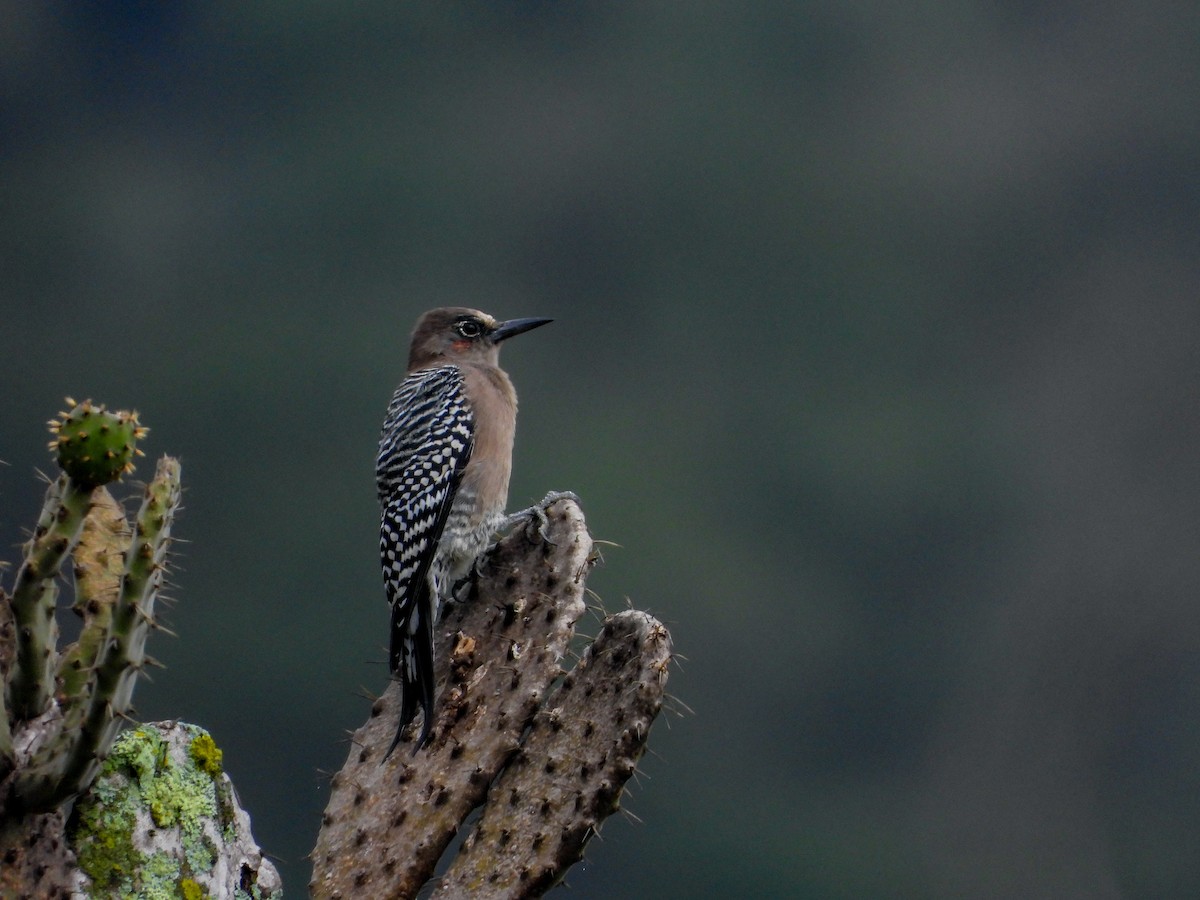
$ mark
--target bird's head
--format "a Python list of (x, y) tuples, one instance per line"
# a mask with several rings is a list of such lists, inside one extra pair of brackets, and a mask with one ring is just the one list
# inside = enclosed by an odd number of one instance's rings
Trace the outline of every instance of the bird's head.
[(500, 322), (488, 314), (478, 310), (460, 307), (434, 309), (425, 313), (418, 321), (412, 336), (408, 368), (412, 371), (440, 364), (467, 362), (478, 362), (497, 365), (500, 342), (550, 322), (550, 318), (521, 318)]

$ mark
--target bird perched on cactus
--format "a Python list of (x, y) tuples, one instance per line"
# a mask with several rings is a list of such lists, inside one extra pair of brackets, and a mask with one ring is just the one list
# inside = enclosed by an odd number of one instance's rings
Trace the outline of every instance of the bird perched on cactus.
[(547, 521), (541, 508), (562, 497), (576, 498), (567, 492), (550, 492), (539, 505), (508, 516), (505, 511), (511, 469), (517, 397), (508, 375), (499, 368), (500, 343), (550, 322), (548, 318), (520, 318), (502, 322), (479, 310), (456, 307), (431, 310), (420, 318), (412, 335), (407, 376), (393, 395), (382, 430), (377, 461), (377, 487), (382, 509), (380, 547), (386, 591), (391, 607), (390, 670), (403, 687), (398, 730), (385, 758), (394, 750), (419, 708), (424, 715), (413, 753), (428, 743), (433, 723), (434, 689), (433, 630), (441, 605), (463, 583), (497, 531), (522, 521)]

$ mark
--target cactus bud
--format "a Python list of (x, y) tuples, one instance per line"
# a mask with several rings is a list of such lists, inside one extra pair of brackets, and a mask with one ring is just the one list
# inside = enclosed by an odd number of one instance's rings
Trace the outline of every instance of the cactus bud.
[(49, 445), (63, 471), (84, 488), (91, 488), (115, 481), (124, 473), (133, 471), (133, 457), (140, 454), (136, 447), (137, 441), (147, 433), (148, 429), (140, 425), (136, 412), (122, 411), (108, 412), (103, 404), (95, 405), (89, 399), (77, 404), (70, 398), (66, 398), (70, 409), (48, 424), (54, 436)]

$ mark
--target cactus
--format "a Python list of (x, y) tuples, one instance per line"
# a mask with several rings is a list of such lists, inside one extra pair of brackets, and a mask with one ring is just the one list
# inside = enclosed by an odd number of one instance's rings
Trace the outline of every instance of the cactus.
[[(76, 647), (94, 646), (100, 651), (88, 665), (94, 668), (82, 691), (62, 695), (62, 725), (38, 749), (17, 782), (16, 793), (29, 809), (49, 809), (87, 789), (115, 738), (122, 719), (129, 711), (134, 682), (145, 663), (144, 643), (147, 633), (154, 625), (154, 602), (162, 577), (173, 515), (179, 499), (179, 463), (171, 457), (160, 459), (155, 479), (146, 487), (146, 494), (133, 531), (116, 600), (107, 604), (97, 598), (85, 598), (82, 605), (98, 609), (86, 626)], [(80, 682), (78, 678), (64, 679), (64, 684)]]
[(171, 526), (180, 497), (180, 467), (178, 461), (169, 456), (159, 460), (155, 477), (148, 486), (133, 532), (124, 572), (103, 651), (97, 662), (95, 685), (88, 702), (79, 739), (75, 743), (67, 777), (81, 784), (89, 783), (99, 759), (105, 755), (114, 738), (117, 718), (126, 716), (130, 708), (134, 683), (146, 663), (145, 641), (150, 629), (155, 627), (154, 604), (163, 580)]
[[(89, 791), (130, 707), (135, 680), (147, 661), (144, 646), (149, 629), (156, 627), (153, 608), (163, 578), (173, 516), (180, 500), (179, 462), (163, 456), (133, 526), (105, 486), (131, 470), (137, 442), (146, 432), (133, 413), (108, 413), (101, 404), (67, 402), (72, 409), (53, 421), (51, 446), (63, 471), (49, 486), (41, 514), (10, 593), (0, 592), (0, 779), (0, 896), (73, 896), (89, 884), (79, 861), (97, 863), (116, 839), (117, 793), (110, 783), (96, 793)], [(204, 874), (196, 870), (197, 856), (181, 862), (188, 870), (174, 887), (195, 896), (231, 896), (245, 871), (236, 860), (250, 860), (257, 851), (220, 766), (220, 753), (207, 735), (189, 734), (193, 779), (226, 798), (207, 827), (212, 858), (226, 860), (225, 869)], [(83, 620), (78, 641), (56, 654), (57, 576), (69, 557), (73, 557), (75, 580), (73, 607)], [(66, 835), (70, 802), (81, 795), (78, 809), (87, 810), (90, 838), (85, 841), (80, 814), (75, 835)], [(254, 870), (264, 877), (257, 895), (269, 896), (268, 884), (279, 882), (268, 862)], [(137, 846), (146, 846), (152, 831), (166, 828), (165, 806), (147, 832), (136, 834)], [(158, 853), (144, 874), (164, 869), (164, 855)], [(92, 883), (106, 897), (109, 884)], [(211, 890), (223, 877), (225, 888)]]
[(74, 554), (75, 596), (72, 609), (84, 620), (78, 641), (64, 650), (58, 666), (57, 693), (60, 702), (81, 692), (91, 675), (111, 623), (113, 609), (118, 599), (125, 562), (125, 550), (130, 546), (131, 530), (123, 509), (104, 487), (93, 490), (91, 508), (86, 518)]
[(538, 713), (520, 749), (490, 789), (492, 799), (431, 897), (435, 900), (469, 896), (481, 900), (540, 895), (559, 882), (569, 867), (582, 858), (586, 843), (597, 832), (603, 819), (617, 811), (623, 786), (636, 769), (652, 722), (660, 710), (672, 643), (665, 627), (643, 611), (628, 610), (609, 618), (583, 658)]
[(94, 490), (132, 470), (132, 459), (137, 452), (136, 441), (148, 431), (138, 423), (137, 413), (123, 412), (111, 413), (87, 400), (77, 404), (67, 397), (69, 409), (48, 424), (54, 437), (50, 443), (63, 473), (51, 484), (33, 537), (27, 545), (10, 603), (17, 637), (16, 668), (8, 682), (7, 697), (13, 717), (28, 721), (44, 712), (51, 698), (56, 661), (57, 626), (54, 614), (58, 592), (56, 580), (63, 560), (73, 551), (81, 533)]
[(544, 539), (520, 529), (499, 542), (481, 571), (476, 598), (451, 608), (437, 629), (440, 695), (429, 746), (413, 754), (410, 735), (387, 761), (381, 759), (397, 724), (399, 689), (394, 683), (373, 705), (370, 719), (353, 734), (346, 766), (335, 776), (316, 847), (310, 893), (316, 898), (363, 896), (415, 897), (433, 875), (435, 866), (471, 811), (483, 805), (482, 816), (445, 875), (436, 896), (507, 897), (538, 896), (561, 878), (606, 817), (616, 810), (624, 784), (633, 773), (663, 699), (671, 645), (666, 629), (649, 615), (631, 611), (612, 617), (572, 673), (559, 667), (584, 610), (585, 578), (596, 554), (578, 505), (563, 499), (548, 508)]
[(12, 715), (20, 720), (28, 720), (44, 712), (52, 695), (57, 625), (54, 614), (58, 593), (57, 576), (63, 561), (78, 541), (90, 503), (91, 488), (82, 486), (64, 473), (51, 483), (33, 536), (25, 547), (25, 557), (18, 571), (10, 604), (17, 637), (16, 658), (9, 680), (7, 693)]

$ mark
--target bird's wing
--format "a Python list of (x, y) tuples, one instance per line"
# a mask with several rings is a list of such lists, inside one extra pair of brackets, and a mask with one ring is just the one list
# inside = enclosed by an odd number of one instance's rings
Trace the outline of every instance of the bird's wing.
[(377, 485), (381, 504), (385, 504), (405, 487), (404, 478), (411, 464), (448, 447), (453, 457), (461, 457), (463, 466), (469, 457), (474, 429), (474, 416), (466, 398), (463, 375), (456, 366), (443, 366), (413, 372), (399, 386), (390, 401), (381, 434), (377, 462)]
[(433, 719), (433, 619), (439, 600), (431, 595), (427, 576), (437, 552), (437, 546), (474, 445), (474, 417), (464, 391), (462, 373), (453, 365), (411, 373), (392, 396), (379, 444), (377, 471), (380, 503), (384, 509), (379, 531), (379, 549), (383, 562), (384, 582), (391, 607), (391, 638), (387, 664), (402, 684), (401, 720), (386, 758), (400, 741), (400, 735), (420, 705), (426, 716), (416, 748), (425, 744)]
[(463, 472), (473, 449), (474, 417), (464, 391), (462, 375), (457, 367), (447, 366), (414, 372), (399, 386), (390, 404), (381, 437), (377, 468), (378, 488), (382, 507), (381, 552), (387, 595), (392, 607), (393, 630), (389, 662), (393, 673), (400, 667), (402, 636), (397, 630), (432, 634), (432, 623), (415, 617), (429, 618), (436, 602), (421, 610), (415, 600), (426, 587), (426, 577)]
[(401, 384), (390, 402), (381, 437), (376, 476), (382, 508), (380, 542), (386, 593), (391, 606), (389, 667), (402, 683), (402, 705), (396, 734), (384, 758), (390, 755), (419, 706), (424, 712), (423, 728), (413, 751), (426, 744), (432, 724), (434, 701), (433, 652), (433, 620), (439, 599), (430, 596), (428, 573), (457, 490), (473, 448), (474, 417), (466, 398), (462, 374), (456, 367), (448, 366), (414, 372)]

